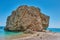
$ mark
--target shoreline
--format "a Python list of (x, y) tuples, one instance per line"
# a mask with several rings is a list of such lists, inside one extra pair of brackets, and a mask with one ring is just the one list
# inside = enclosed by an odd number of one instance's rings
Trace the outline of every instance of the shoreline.
[(26, 34), (18, 35), (10, 37), (8, 37), (6, 38), (5, 36), (4, 40), (59, 40), (60, 38), (60, 33), (47, 32), (36, 32), (33, 34)]

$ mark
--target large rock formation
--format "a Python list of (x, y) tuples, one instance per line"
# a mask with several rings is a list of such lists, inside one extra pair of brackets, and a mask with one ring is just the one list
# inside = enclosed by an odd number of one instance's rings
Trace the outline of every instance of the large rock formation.
[(41, 13), (40, 9), (32, 6), (27, 6), (26, 5), (18, 7), (15, 11), (14, 10), (10, 16), (8, 16), (6, 25), (5, 30), (12, 31), (26, 31), (28, 29), (35, 31), (40, 31), (44, 30), (48, 27), (49, 23), (49, 16), (45, 15)]

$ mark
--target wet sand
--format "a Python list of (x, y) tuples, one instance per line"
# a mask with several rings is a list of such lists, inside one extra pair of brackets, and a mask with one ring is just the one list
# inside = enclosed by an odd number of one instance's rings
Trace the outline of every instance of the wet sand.
[(48, 32), (37, 32), (33, 34), (28, 34), (18, 35), (10, 37), (4, 38), (5, 39), (0, 38), (0, 40), (60, 40), (60, 33), (56, 33)]

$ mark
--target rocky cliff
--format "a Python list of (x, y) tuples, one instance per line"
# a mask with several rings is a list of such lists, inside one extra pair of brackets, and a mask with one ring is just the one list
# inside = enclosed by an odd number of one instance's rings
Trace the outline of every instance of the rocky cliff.
[(40, 9), (32, 6), (22, 5), (24, 6), (20, 6), (15, 10), (14, 10), (10, 16), (8, 16), (6, 24), (5, 30), (10, 31), (27, 31), (25, 30), (29, 29), (33, 31), (39, 31), (46, 30), (47, 26), (48, 28), (49, 22), (49, 16), (46, 15), (41, 13)]

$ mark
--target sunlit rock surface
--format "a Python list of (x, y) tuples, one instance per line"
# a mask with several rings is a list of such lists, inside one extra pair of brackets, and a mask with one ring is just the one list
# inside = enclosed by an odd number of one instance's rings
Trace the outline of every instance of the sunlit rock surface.
[(38, 8), (32, 6), (22, 5), (24, 6), (20, 6), (15, 10), (14, 10), (10, 16), (8, 16), (6, 24), (5, 30), (10, 31), (27, 31), (25, 30), (29, 29), (33, 31), (41, 31), (46, 30), (47, 27), (48, 29), (49, 21), (49, 16), (48, 16), (44, 14), (42, 14), (41, 10)]

